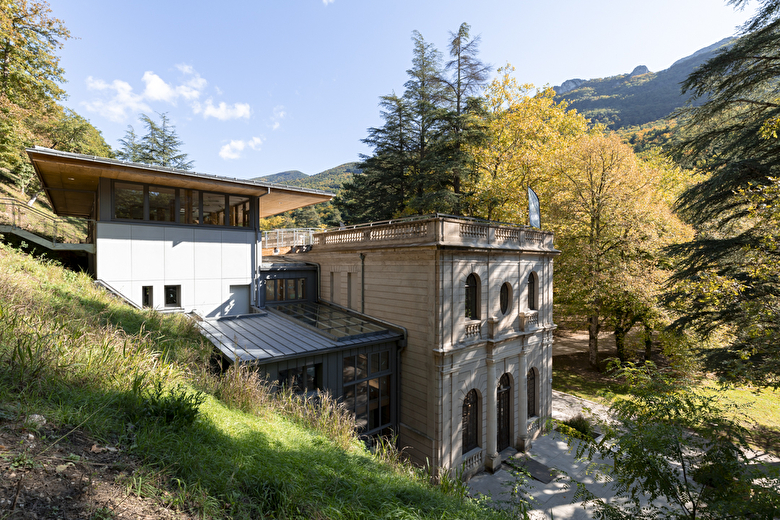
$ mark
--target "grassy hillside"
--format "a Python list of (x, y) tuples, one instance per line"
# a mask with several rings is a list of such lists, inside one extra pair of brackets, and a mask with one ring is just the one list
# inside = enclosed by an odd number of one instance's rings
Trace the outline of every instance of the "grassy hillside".
[(284, 393), (274, 394), (251, 371), (231, 369), (222, 374), (213, 370), (212, 350), (185, 316), (133, 310), (94, 286), (90, 278), (0, 245), (0, 475), (0, 516), (35, 513), (38, 518), (202, 518), (509, 518), (457, 493), (463, 488), (446, 479), (443, 486), (431, 486), (425, 474), (397, 461), (397, 455), (391, 449), (372, 454), (355, 438), (353, 424), (342, 408), (325, 397), (318, 403)]
[(356, 162), (350, 162), (324, 171), (314, 175), (308, 176), (300, 172), (286, 172), (255, 178), (253, 180), (274, 182), (309, 188), (319, 189), (336, 193), (340, 190), (343, 183), (350, 179), (354, 173), (358, 171)]
[(593, 121), (607, 125), (611, 129), (641, 125), (664, 118), (685, 104), (687, 97), (681, 94), (680, 85), (694, 69), (712, 57), (724, 45), (729, 43), (730, 39), (725, 39), (676, 62), (666, 70), (635, 75), (625, 74), (606, 78), (589, 80), (572, 90), (558, 97), (569, 102), (570, 107), (582, 113)]

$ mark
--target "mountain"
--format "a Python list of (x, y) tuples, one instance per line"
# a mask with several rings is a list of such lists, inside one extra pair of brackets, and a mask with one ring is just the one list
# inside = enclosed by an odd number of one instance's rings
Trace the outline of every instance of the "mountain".
[(308, 178), (308, 175), (300, 171), (296, 170), (291, 170), (252, 179), (255, 180), (262, 180), (268, 182), (272, 182), (282, 184), (289, 184), (300, 179)]
[(726, 38), (677, 61), (667, 69), (656, 73), (650, 71), (644, 66), (640, 65), (630, 73), (605, 78), (588, 80), (576, 79), (568, 80), (558, 87), (554, 87), (558, 100), (566, 100), (571, 108), (575, 109), (593, 121), (605, 124), (608, 128), (616, 130), (626, 126), (635, 126), (662, 119), (684, 105), (689, 97), (680, 94), (680, 85), (693, 70), (716, 54), (722, 47), (731, 43), (734, 38)]
[(302, 187), (318, 189), (336, 193), (340, 190), (343, 183), (350, 179), (354, 173), (359, 173), (358, 162), (349, 162), (341, 165), (310, 176), (296, 170), (258, 177), (251, 180), (255, 180), (285, 184)]

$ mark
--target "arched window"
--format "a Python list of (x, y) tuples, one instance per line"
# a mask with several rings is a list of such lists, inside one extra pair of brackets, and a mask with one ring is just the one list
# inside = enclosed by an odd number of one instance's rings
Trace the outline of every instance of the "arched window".
[(505, 373), (500, 377), (497, 393), (497, 450), (501, 451), (510, 446), (511, 442), (512, 409), (511, 400), (511, 380), (509, 374)]
[(477, 320), (480, 318), (479, 313), (479, 283), (476, 275), (472, 273), (467, 277), (465, 287), (465, 318), (473, 320)]
[(527, 374), (527, 398), (528, 418), (530, 418), (538, 415), (537, 405), (536, 378), (536, 372), (533, 367)]
[(465, 454), (479, 446), (479, 398), (476, 390), (471, 389), (466, 396), (463, 403), (462, 420), (462, 453)]
[(506, 282), (501, 286), (500, 293), (500, 309), (502, 314), (506, 315), (511, 308), (512, 294), (512, 288), (510, 283)]
[(538, 305), (537, 301), (538, 295), (538, 278), (535, 272), (530, 272), (528, 279), (528, 310), (538, 310)]

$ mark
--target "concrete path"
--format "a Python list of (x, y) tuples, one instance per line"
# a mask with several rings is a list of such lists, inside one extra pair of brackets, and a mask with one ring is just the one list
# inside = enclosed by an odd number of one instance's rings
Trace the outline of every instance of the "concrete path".
[[(547, 484), (532, 480), (523, 488), (532, 499), (534, 510), (530, 518), (537, 519), (576, 520), (592, 518), (592, 507), (587, 509), (580, 502), (572, 503), (576, 489), (573, 479), (586, 485), (587, 489), (597, 496), (610, 499), (615, 494), (611, 484), (597, 481), (593, 478), (591, 462), (576, 460), (575, 453), (576, 447), (570, 450), (565, 439), (555, 431), (536, 439), (527, 454), (538, 462), (555, 469), (564, 471), (568, 476), (562, 476)], [(501, 507), (511, 507), (512, 499), (512, 487), (516, 480), (510, 466), (503, 464), (500, 470), (493, 474), (483, 472), (473, 477), (468, 483), (471, 494), (488, 496)], [(553, 418), (564, 420), (583, 412), (586, 416), (590, 412), (603, 418), (607, 417), (607, 408), (600, 404), (557, 391), (553, 391)], [(597, 458), (596, 463), (603, 462)]]

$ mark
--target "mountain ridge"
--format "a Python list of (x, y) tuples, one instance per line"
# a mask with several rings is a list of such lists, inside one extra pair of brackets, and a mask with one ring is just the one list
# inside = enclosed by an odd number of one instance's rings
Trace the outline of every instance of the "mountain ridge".
[(555, 87), (556, 99), (560, 101), (567, 101), (570, 109), (575, 109), (596, 123), (604, 124), (608, 129), (615, 130), (629, 126), (638, 126), (665, 118), (689, 102), (689, 95), (683, 95), (680, 91), (680, 84), (700, 65), (715, 55), (722, 47), (731, 43), (735, 39), (730, 36), (676, 61), (668, 68), (658, 72), (652, 72), (642, 65), (635, 68), (631, 73), (602, 78), (584, 80), (580, 78), (570, 79)]

